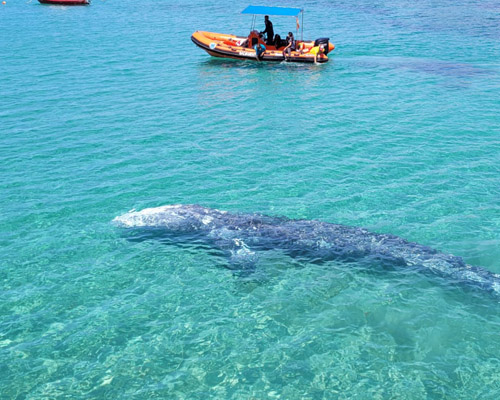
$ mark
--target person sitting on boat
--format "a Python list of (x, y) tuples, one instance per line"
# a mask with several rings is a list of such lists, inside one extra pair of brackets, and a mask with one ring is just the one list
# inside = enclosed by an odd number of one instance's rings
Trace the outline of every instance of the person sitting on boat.
[(262, 34), (266, 34), (266, 44), (268, 45), (272, 45), (274, 40), (274, 32), (273, 25), (269, 18), (266, 14), (265, 19), (265, 30), (259, 33), (262, 35)]
[(257, 38), (252, 38), (252, 47), (255, 49), (256, 53), (256, 57), (260, 62), (262, 56), (266, 50), (266, 48), (263, 44), (259, 43)]
[(282, 42), (281, 38), (279, 34), (276, 34), (274, 37), (274, 47), (275, 45), (276, 49), (280, 49), (278, 48), (281, 47), (281, 42)]
[(317, 61), (318, 55), (319, 55), (323, 54), (325, 50), (325, 45), (323, 44), (318, 45), (320, 46), (316, 46), (312, 47), (310, 51), (308, 52), (314, 55), (314, 63), (318, 62)]
[(289, 32), (287, 38), (286, 37), (287, 45), (283, 51), (283, 54), (284, 58), (290, 57), (292, 51), (296, 51), (296, 42), (295, 40), (292, 32)]

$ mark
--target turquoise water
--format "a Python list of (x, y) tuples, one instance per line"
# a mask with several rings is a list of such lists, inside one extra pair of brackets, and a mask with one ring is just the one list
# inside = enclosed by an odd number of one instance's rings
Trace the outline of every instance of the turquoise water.
[[(500, 300), (439, 277), (413, 271), (337, 261), (320, 265), (301, 262), (274, 251), (262, 253), (255, 273), (244, 277), (226, 268), (226, 261), (208, 249), (181, 242), (176, 247), (155, 241), (130, 242), (110, 222), (125, 211), (176, 203), (195, 203), (234, 212), (256, 212), (360, 226), (376, 232), (389, 233), (462, 257), (466, 262), (500, 274), (500, 6), (495, 0), (467, 1), (307, 1), (285, 5), (305, 6), (305, 38), (328, 36), (337, 47), (327, 65), (262, 64), (214, 59), (191, 43), (190, 34), (197, 29), (246, 34), (251, 20), (239, 14), (248, 2), (94, 0), (90, 7), (51, 7), (32, 2), (9, 0), (0, 10), (0, 399), (108, 399), (112, 398), (221, 399), (424, 399), (497, 399), (500, 395)], [(272, 17), (277, 33), (286, 33), (295, 21)]]

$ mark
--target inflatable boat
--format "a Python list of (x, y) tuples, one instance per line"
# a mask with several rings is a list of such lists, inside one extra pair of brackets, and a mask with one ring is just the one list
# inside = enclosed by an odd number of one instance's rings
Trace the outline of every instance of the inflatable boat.
[(295, 8), (249, 6), (241, 13), (254, 15), (251, 30), (249, 36), (239, 36), (228, 34), (200, 31), (196, 31), (191, 37), (192, 42), (212, 56), (216, 57), (262, 61), (280, 61), (311, 63), (324, 63), (328, 61), (328, 53), (334, 50), (335, 46), (329, 42), (329, 38), (320, 38), (313, 41), (295, 40), (296, 45), (294, 50), (285, 53), (287, 42), (283, 40), (277, 35), (271, 39), (264, 40), (263, 34), (254, 29), (255, 21), (255, 15), (279, 15), (296, 16), (297, 25), (297, 37), (299, 26), (299, 14), (303, 14), (303, 10)]

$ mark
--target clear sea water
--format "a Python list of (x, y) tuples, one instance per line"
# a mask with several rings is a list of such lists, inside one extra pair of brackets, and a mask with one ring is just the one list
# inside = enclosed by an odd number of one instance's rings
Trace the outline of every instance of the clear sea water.
[[(363, 227), (376, 232), (393, 234), (462, 257), (466, 262), (500, 274), (500, 3), (496, 0), (441, 0), (403, 1), (358, 0), (282, 2), (278, 4), (305, 7), (305, 38), (330, 37), (337, 47), (327, 65), (263, 64), (215, 59), (193, 45), (189, 35), (199, 29), (246, 35), (252, 18), (238, 14), (249, 2), (158, 0), (95, 0), (90, 7), (52, 7), (22, 0), (7, 0), (0, 10), (0, 399), (500, 399), (500, 300), (439, 277), (408, 270), (336, 261), (319, 265), (300, 262), (273, 250), (262, 254), (255, 273), (244, 277), (226, 268), (226, 261), (209, 250), (185, 243), (173, 247), (153, 240), (129, 241), (110, 223), (113, 218), (129, 210), (175, 203), (197, 204), (226, 210), (320, 220)], [(293, 19), (274, 17), (275, 31), (284, 34), (295, 25)]]

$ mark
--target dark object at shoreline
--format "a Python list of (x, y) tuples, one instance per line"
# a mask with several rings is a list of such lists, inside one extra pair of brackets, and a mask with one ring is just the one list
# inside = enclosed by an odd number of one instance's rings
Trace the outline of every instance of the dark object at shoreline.
[(60, 5), (90, 5), (90, 0), (38, 0), (41, 4)]

